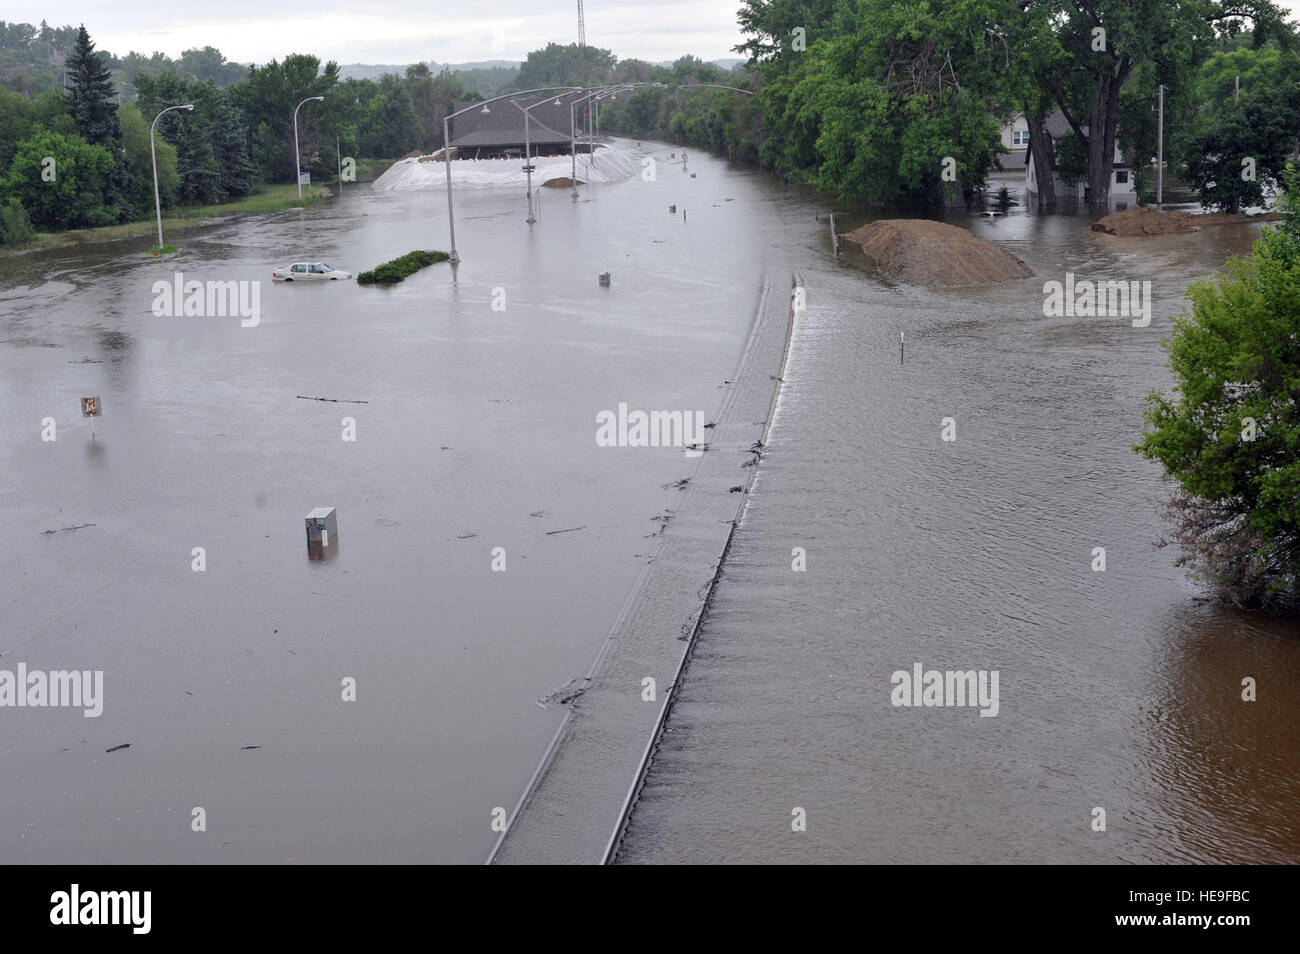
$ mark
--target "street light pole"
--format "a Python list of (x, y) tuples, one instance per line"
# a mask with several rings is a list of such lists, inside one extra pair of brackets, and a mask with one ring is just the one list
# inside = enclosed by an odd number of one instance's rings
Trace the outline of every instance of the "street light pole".
[(306, 102), (313, 101), (323, 101), (324, 96), (313, 96), (303, 100), (295, 109), (293, 114), (293, 118), (295, 149), (295, 173), (297, 181), (298, 195), (298, 199), (302, 198), (299, 142), (297, 126), (297, 117), (298, 111)]
[(535, 223), (536, 219), (534, 213), (531, 181), (532, 171), (529, 125), (530, 113), (526, 107), (523, 111), (525, 118), (525, 159), (526, 185), (528, 196), (528, 215), (526, 222), (531, 225)]
[(456, 247), (454, 229), (454, 218), (452, 208), (452, 193), (450, 144), (449, 133), (449, 116), (444, 117), (443, 121), (444, 135), (443, 158), (446, 173), (447, 199), (449, 221), (450, 241), (451, 245), (449, 261), (452, 265), (458, 264), (460, 260)]
[(194, 104), (186, 104), (164, 108), (155, 118), (152, 124), (150, 133), (151, 141), (151, 157), (152, 161), (158, 236), (158, 247), (160, 251), (163, 247), (163, 241), (161, 221), (160, 201), (154, 138), (154, 131), (158, 120), (165, 112), (175, 109), (190, 111), (194, 109)]
[[(533, 167), (531, 153), (530, 124), (530, 116), (531, 110), (543, 105), (551, 98), (549, 96), (527, 107), (520, 106), (518, 102), (512, 103), (524, 113), (525, 119), (525, 166), (529, 204), (528, 224), (534, 224), (536, 220), (533, 202), (533, 192), (531, 183)], [(575, 86), (565, 90), (556, 96), (553, 102), (555, 106), (562, 106), (559, 96), (575, 94), (583, 90)], [(571, 131), (571, 149), (572, 147), (572, 129)]]

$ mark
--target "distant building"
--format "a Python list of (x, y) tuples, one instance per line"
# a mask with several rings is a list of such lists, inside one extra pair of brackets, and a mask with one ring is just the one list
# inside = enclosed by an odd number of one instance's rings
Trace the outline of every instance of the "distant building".
[(1028, 130), (1028, 125), (1023, 113), (1016, 113), (1011, 119), (1001, 126), (1001, 143), (1008, 150), (1008, 154), (1000, 157), (1003, 166), (1009, 170), (1023, 168), (1029, 143)]
[[(489, 105), (487, 115), (480, 109), (472, 109), (450, 120), (450, 142), (458, 158), (492, 158), (523, 155), (525, 144), (525, 107), (537, 102), (503, 100)], [(558, 106), (553, 96), (530, 110), (528, 121), (528, 140), (533, 156), (568, 155), (573, 138), (570, 117), (570, 101), (562, 97)], [(576, 106), (578, 127), (582, 126), (583, 105)], [(453, 112), (475, 105), (471, 103), (457, 103), (452, 108)], [(586, 144), (579, 143), (578, 152), (586, 151)]]
[[(1112, 159), (1110, 197), (1112, 201), (1118, 200), (1123, 203), (1136, 202), (1137, 197), (1132, 164), (1126, 161), (1120, 149), (1117, 137)], [(1017, 117), (1003, 126), (1004, 140), (1019, 128), (1023, 128), (1025, 144), (1023, 155), (1026, 191), (1037, 195), (1039, 190), (1031, 148), (1028, 142), (1028, 125), (1021, 113)], [(1085, 199), (1086, 178), (1072, 185), (1066, 184), (1056, 172), (1057, 165), (1055, 151), (1050, 161), (1057, 200), (1081, 200)], [(1073, 131), (1061, 110), (1056, 110), (1047, 117), (1044, 123), (1045, 130), (1054, 144)]]

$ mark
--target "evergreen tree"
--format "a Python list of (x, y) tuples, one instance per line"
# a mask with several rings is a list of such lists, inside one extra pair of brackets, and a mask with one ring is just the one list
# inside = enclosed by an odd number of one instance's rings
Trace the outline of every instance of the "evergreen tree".
[(109, 71), (96, 51), (83, 24), (78, 31), (75, 46), (66, 61), (69, 85), (68, 94), (68, 106), (76, 124), (78, 133), (87, 143), (113, 149), (120, 143), (121, 133), (116, 104), (117, 93)]
[(129, 161), (122, 145), (122, 137), (116, 102), (117, 94), (111, 75), (83, 25), (78, 30), (73, 50), (66, 62), (69, 80), (67, 103), (79, 134), (87, 143), (105, 148), (113, 157), (113, 165), (107, 177), (104, 189), (103, 205), (110, 210), (114, 221), (124, 221), (135, 215), (134, 180)]

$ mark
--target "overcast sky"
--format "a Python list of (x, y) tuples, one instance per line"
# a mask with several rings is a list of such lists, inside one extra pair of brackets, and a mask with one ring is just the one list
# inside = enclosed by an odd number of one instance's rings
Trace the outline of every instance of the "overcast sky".
[[(405, 64), (418, 61), (453, 63), (491, 59), (522, 60), (528, 52), (549, 42), (572, 43), (577, 35), (576, 0), (301, 0), (287, 4), (261, 0), (133, 0), (0, 0), (0, 19), (24, 22), (46, 20), (53, 26), (84, 23), (98, 47), (122, 55), (132, 50), (147, 54), (158, 50), (176, 58), (183, 49), (213, 45), (235, 62), (263, 62), (295, 52), (309, 52), (342, 63)], [(736, 22), (737, 0), (584, 0), (587, 43), (612, 50), (619, 57), (663, 62), (689, 52), (706, 60), (736, 57), (731, 48), (741, 41)], [(1280, 0), (1296, 17), (1300, 0)]]
[[(294, 52), (308, 52), (343, 63), (464, 62), (491, 59), (519, 60), (549, 42), (570, 43), (577, 40), (577, 0), (308, 0), (283, 4), (267, 0), (115, 0), (0, 0), (0, 19), (32, 22), (44, 18), (52, 25), (85, 23), (98, 48), (116, 53), (161, 51), (175, 57), (186, 48), (216, 45), (231, 61), (260, 63)], [(689, 52), (708, 60), (737, 56), (730, 49), (742, 40), (735, 21), (740, 0), (584, 0), (587, 44), (610, 49), (619, 57), (669, 61)]]

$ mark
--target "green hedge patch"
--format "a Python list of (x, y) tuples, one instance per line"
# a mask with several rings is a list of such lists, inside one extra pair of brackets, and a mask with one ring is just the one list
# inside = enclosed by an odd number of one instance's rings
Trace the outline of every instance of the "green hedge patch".
[(441, 251), (421, 251), (417, 250), (378, 266), (372, 270), (363, 272), (357, 276), (357, 283), (362, 284), (394, 284), (402, 281), (408, 276), (423, 268), (449, 259), (449, 254)]

